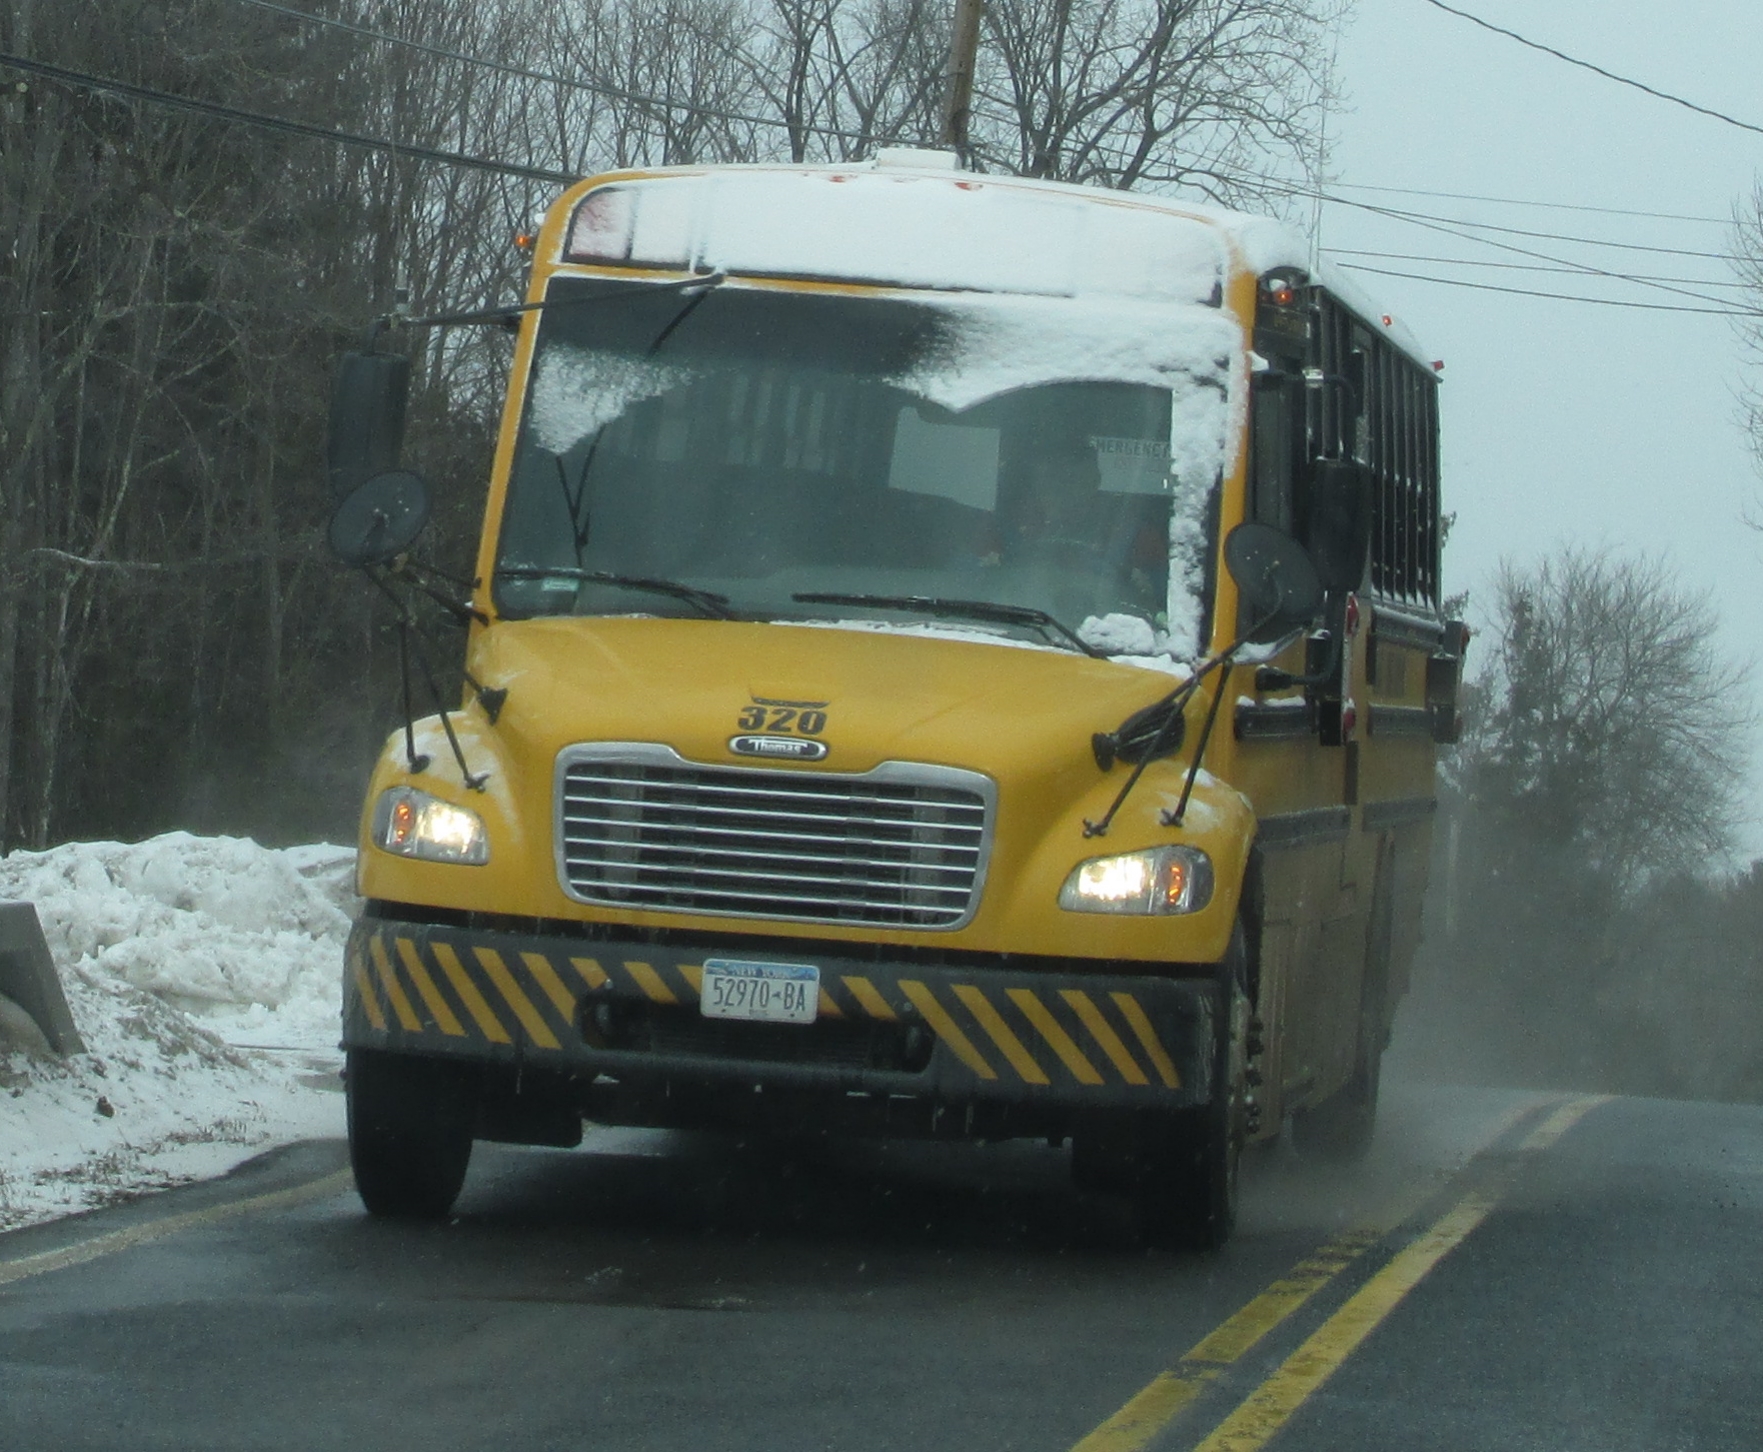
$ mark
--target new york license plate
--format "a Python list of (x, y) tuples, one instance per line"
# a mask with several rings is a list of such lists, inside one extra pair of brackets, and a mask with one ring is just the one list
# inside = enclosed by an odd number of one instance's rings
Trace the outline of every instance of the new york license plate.
[(717, 959), (707, 959), (703, 965), (700, 1001), (701, 1014), (706, 1017), (771, 1022), (806, 1024), (815, 1021), (818, 1009), (819, 970), (816, 966)]

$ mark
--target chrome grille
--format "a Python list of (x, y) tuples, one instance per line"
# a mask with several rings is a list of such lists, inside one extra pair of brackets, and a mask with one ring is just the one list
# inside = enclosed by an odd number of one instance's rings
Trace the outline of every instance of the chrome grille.
[(980, 774), (942, 767), (892, 762), (862, 774), (710, 767), (689, 763), (667, 747), (634, 744), (574, 747), (560, 757), (558, 781), (558, 864), (562, 883), (573, 898), (590, 903), (676, 912), (949, 930), (966, 924), (977, 907), (990, 840), (992, 784)]

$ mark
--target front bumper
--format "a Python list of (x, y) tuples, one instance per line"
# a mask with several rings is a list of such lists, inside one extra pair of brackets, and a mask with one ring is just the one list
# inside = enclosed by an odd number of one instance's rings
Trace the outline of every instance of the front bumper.
[[(1017, 966), (936, 966), (841, 954), (835, 945), (802, 944), (811, 951), (756, 950), (735, 937), (708, 950), (630, 938), (527, 935), (365, 917), (349, 938), (344, 998), (344, 1045), (466, 1058), (624, 1082), (794, 1086), (805, 1090), (914, 1097), (950, 1104), (998, 1102), (1079, 1108), (1174, 1107), (1204, 1103), (1211, 1097), (1219, 1010), (1213, 980), (1096, 972), (1042, 972)], [(707, 955), (811, 963), (820, 968), (820, 1017), (809, 1025), (748, 1024), (701, 1017), (697, 990)]]

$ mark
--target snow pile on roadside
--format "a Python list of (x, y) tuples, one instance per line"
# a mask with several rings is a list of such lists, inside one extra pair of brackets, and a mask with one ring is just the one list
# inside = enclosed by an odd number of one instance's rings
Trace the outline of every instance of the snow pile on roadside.
[(244, 840), (171, 833), (139, 844), (79, 843), (0, 859), (0, 899), (34, 903), (87, 1053), (60, 1061), (0, 1050), (0, 1230), (219, 1172), (275, 1143), (342, 1133), (342, 1097), (335, 1093), (343, 947), (353, 907), (353, 850), (323, 845), (274, 851)]
[(338, 1035), (342, 949), (353, 908), (354, 849), (323, 844), (274, 851), (242, 838), (201, 838), (177, 831), (136, 844), (72, 843), (40, 853), (16, 852), (0, 861), (0, 900), (34, 902), (52, 955), (65, 974), (76, 963), (154, 994), (231, 1041), (287, 1047), (334, 1048)]

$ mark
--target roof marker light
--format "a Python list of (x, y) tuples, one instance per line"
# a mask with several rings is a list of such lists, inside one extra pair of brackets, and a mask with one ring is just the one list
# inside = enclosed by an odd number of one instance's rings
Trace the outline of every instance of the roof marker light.
[(1262, 274), (1259, 281), (1262, 297), (1269, 305), (1288, 308), (1300, 300), (1299, 290), (1308, 280), (1307, 275), (1299, 269), (1290, 267), (1279, 267)]

